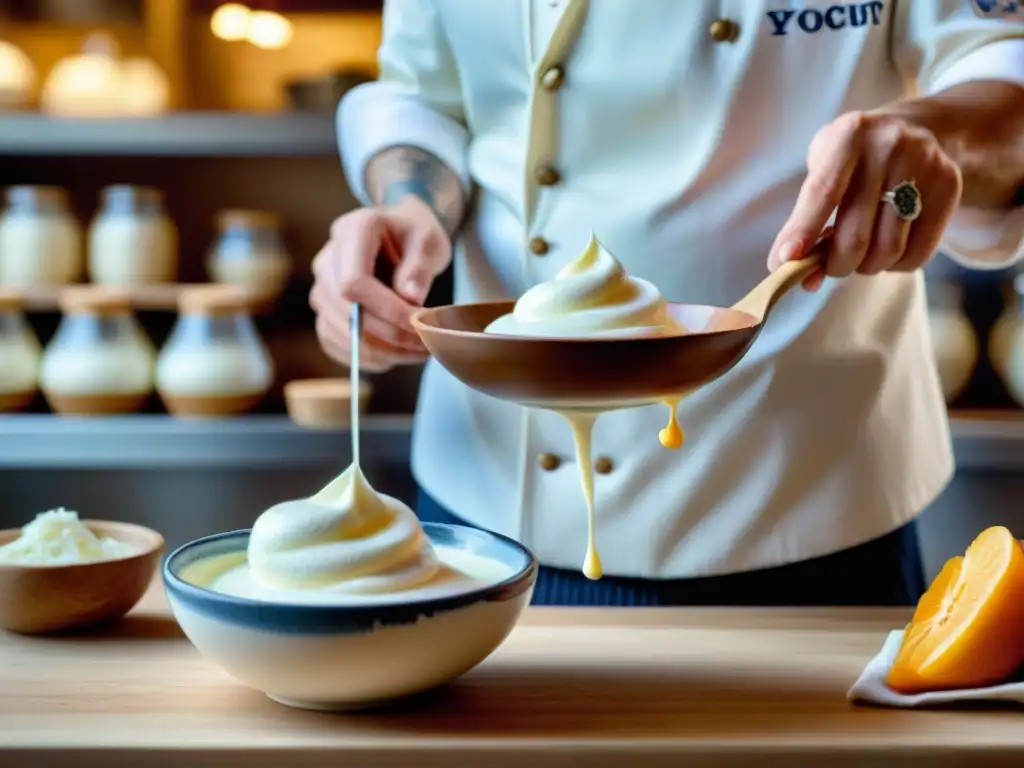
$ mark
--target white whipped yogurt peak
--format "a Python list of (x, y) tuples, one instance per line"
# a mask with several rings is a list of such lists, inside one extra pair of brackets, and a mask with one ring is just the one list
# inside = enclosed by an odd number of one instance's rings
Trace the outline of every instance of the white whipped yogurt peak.
[(353, 465), (312, 498), (279, 503), (264, 512), (254, 524), (248, 545), (248, 562), (254, 579), (268, 588), (326, 590), (354, 594), (386, 593), (415, 588), (434, 578), (441, 566), (414, 512), (399, 500), (374, 491), (357, 465)]
[(592, 234), (585, 250), (579, 257), (559, 271), (553, 279), (535, 286), (526, 292), (517, 302), (512, 313), (497, 319), (487, 327), (486, 332), (512, 335), (573, 338), (596, 336), (611, 337), (676, 335), (685, 333), (685, 329), (669, 314), (667, 302), (652, 282), (628, 276), (622, 265)]

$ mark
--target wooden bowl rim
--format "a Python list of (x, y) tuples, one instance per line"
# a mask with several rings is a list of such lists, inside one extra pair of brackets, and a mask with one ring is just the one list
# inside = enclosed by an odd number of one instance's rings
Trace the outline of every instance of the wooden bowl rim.
[[(125, 564), (150, 557), (161, 552), (167, 546), (163, 535), (149, 527), (133, 523), (96, 519), (79, 520), (95, 534), (121, 540), (116, 532), (130, 530), (149, 542), (144, 548), (132, 554), (123, 557), (80, 563), (35, 564), (27, 563), (0, 563), (0, 571), (9, 573), (18, 570), (39, 572), (89, 568), (114, 564)], [(0, 529), (0, 546), (16, 539), (22, 531), (22, 527), (14, 528)]]
[(463, 310), (475, 308), (499, 308), (504, 309), (496, 318), (515, 307), (515, 300), (502, 300), (453, 304), (422, 308), (412, 314), (411, 323), (415, 330), (446, 335), (454, 338), (477, 339), (484, 338), (519, 344), (565, 344), (618, 345), (624, 343), (655, 343), (678, 342), (682, 339), (706, 338), (740, 332), (748, 333), (764, 323), (747, 312), (730, 307), (672, 302), (668, 303), (670, 308), (681, 307), (729, 311), (750, 319), (751, 325), (707, 331), (698, 331), (672, 336), (602, 337), (578, 337), (524, 336), (453, 329), (428, 321), (444, 310)]

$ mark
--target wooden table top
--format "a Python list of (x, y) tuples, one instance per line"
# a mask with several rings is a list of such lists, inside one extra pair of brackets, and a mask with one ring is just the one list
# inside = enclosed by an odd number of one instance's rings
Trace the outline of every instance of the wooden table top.
[(128, 766), (249, 767), (374, 766), (587, 766), (820, 766), (824, 764), (885, 766), (1020, 765), (1024, 762), (1024, 718), (1020, 710), (902, 711), (850, 706), (844, 694), (891, 629), (906, 622), (906, 610), (530, 609), (511, 637), (486, 663), (445, 689), (383, 711), (340, 715), (291, 710), (239, 685), (196, 653), (170, 616), (159, 587), (155, 588), (123, 622), (100, 633), (52, 638), (0, 636), (0, 766)]

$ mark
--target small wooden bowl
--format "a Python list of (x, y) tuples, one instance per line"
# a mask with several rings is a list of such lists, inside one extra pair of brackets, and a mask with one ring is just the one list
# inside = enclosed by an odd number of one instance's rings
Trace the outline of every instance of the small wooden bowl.
[[(98, 624), (119, 618), (133, 608), (149, 587), (164, 548), (164, 539), (157, 531), (138, 525), (110, 521), (82, 520), (96, 536), (122, 541), (134, 547), (136, 554), (120, 559), (78, 564), (44, 565), (0, 564), (0, 628), (22, 634), (39, 634)], [(21, 528), (0, 530), (0, 546), (20, 537)]]
[(465, 385), (492, 397), (540, 407), (596, 407), (611, 403), (623, 405), (649, 403), (667, 397), (680, 396), (718, 377), (734, 366), (752, 344), (761, 329), (760, 319), (737, 309), (677, 304), (670, 305), (670, 312), (691, 331), (683, 336), (618, 339), (573, 339), (520, 337), (484, 333), (484, 329), (496, 318), (513, 311), (514, 301), (442, 306), (418, 310), (411, 321), (431, 355)]
[[(350, 424), (352, 387), (351, 380), (342, 378), (296, 379), (284, 385), (284, 395), (288, 414), (292, 421), (303, 427), (324, 429), (348, 426)], [(372, 391), (371, 383), (362, 380), (359, 384), (359, 407), (361, 413), (366, 410)]]

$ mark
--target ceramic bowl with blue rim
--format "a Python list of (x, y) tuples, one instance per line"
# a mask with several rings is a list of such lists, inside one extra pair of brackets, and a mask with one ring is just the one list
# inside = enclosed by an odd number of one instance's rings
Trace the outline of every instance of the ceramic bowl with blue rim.
[(247, 529), (209, 536), (179, 547), (164, 561), (163, 578), (170, 609), (189, 640), (205, 656), (241, 682), (286, 705), (309, 709), (332, 710), (363, 707), (418, 693), (453, 680), (482, 662), (503, 642), (530, 601), (538, 570), (537, 560), (527, 548), (504, 536), (462, 526), (423, 522), (423, 530), (438, 549), (459, 549), (495, 561), (507, 575), (503, 580), (440, 597), (350, 605), (268, 602), (224, 594), (198, 585), (202, 580), (195, 577), (205, 564), (233, 557), (243, 562), (250, 533)]

